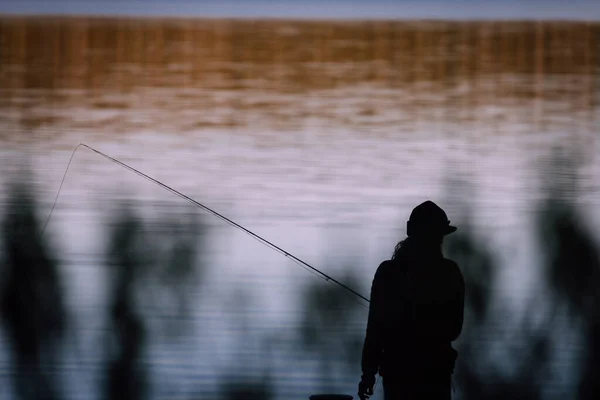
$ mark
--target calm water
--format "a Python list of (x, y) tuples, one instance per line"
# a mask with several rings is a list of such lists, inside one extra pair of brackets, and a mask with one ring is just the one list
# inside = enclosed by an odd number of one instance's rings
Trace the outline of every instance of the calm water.
[[(268, 21), (0, 18), (0, 180), (7, 182), (26, 161), (33, 163), (43, 216), (47, 215), (72, 150), (82, 141), (128, 163), (222, 213), (342, 281), (352, 275), (355, 289), (367, 295), (374, 270), (404, 233), (404, 223), (413, 206), (427, 198), (435, 199), (457, 224), (469, 218), (475, 230), (502, 255), (501, 288), (508, 303), (518, 309), (521, 299), (536, 293), (536, 258), (531, 222), (543, 191), (539, 176), (551, 169), (549, 154), (556, 145), (576, 153), (582, 178), (577, 200), (596, 234), (600, 234), (599, 179), (600, 24), (567, 23), (317, 22)], [(292, 349), (304, 311), (298, 301), (305, 288), (317, 279), (280, 255), (207, 214), (203, 220), (212, 227), (201, 284), (188, 290), (194, 304), (191, 328), (177, 341), (157, 339), (149, 349), (148, 363), (156, 374), (156, 398), (215, 398), (218, 377), (233, 373), (250, 379), (270, 375), (277, 398), (303, 398), (322, 390), (354, 393), (360, 371), (334, 345), (324, 358), (333, 360), (330, 375), (321, 375), (322, 356)], [(196, 213), (179, 199), (85, 149), (78, 150), (50, 225), (51, 239), (63, 259), (71, 299), (76, 310), (83, 355), (65, 365), (71, 398), (94, 398), (102, 349), (93, 345), (103, 330), (97, 314), (104, 304), (101, 259), (108, 213), (116, 199), (136, 199), (149, 219), (174, 207)], [(357, 305), (334, 334), (362, 338), (367, 310)], [(451, 182), (469, 181), (475, 196), (465, 203), (464, 192)], [(568, 357), (558, 363), (566, 370), (570, 366)]]

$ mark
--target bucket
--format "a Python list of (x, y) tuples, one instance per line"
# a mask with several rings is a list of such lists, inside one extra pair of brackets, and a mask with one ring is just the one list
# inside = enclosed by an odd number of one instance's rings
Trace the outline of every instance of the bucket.
[(353, 400), (353, 396), (340, 394), (316, 394), (318, 395), (313, 395), (308, 399), (313, 400)]

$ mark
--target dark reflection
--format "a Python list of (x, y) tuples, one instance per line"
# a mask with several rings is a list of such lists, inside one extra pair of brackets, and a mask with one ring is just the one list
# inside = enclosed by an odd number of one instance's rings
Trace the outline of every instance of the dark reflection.
[(203, 256), (204, 252), (204, 240), (208, 233), (206, 228), (197, 215), (186, 211), (186, 209), (177, 210), (158, 218), (155, 224), (150, 227), (151, 233), (147, 239), (151, 245), (145, 252), (153, 256), (148, 261), (144, 279), (143, 304), (154, 315), (166, 316), (163, 318), (158, 318), (151, 327), (154, 334), (159, 335), (167, 341), (174, 340), (180, 335), (184, 334), (190, 326), (189, 318), (192, 314), (193, 301), (201, 290), (201, 275), (205, 267)]
[(553, 178), (546, 181), (546, 196), (537, 219), (537, 230), (541, 243), (544, 256), (544, 271), (546, 279), (552, 291), (556, 309), (564, 304), (568, 309), (571, 324), (576, 327), (580, 327), (580, 332), (583, 338), (584, 355), (581, 359), (580, 371), (576, 385), (578, 399), (596, 399), (600, 390), (600, 305), (600, 293), (598, 289), (600, 282), (600, 252), (597, 241), (592, 235), (584, 217), (581, 213), (576, 201), (578, 197), (580, 180), (579, 179), (577, 157), (568, 153), (563, 149), (555, 152), (551, 161)]
[(139, 305), (136, 300), (136, 286), (139, 282), (144, 269), (152, 260), (149, 251), (152, 247), (150, 242), (145, 238), (141, 222), (132, 212), (131, 208), (125, 208), (119, 216), (111, 234), (111, 240), (108, 253), (112, 287), (110, 291), (109, 318), (110, 324), (109, 333), (112, 339), (109, 343), (109, 358), (107, 368), (107, 377), (105, 398), (112, 400), (124, 399), (139, 400), (146, 398), (148, 381), (147, 372), (142, 362), (143, 353), (146, 342), (146, 327), (138, 309)]
[(37, 207), (29, 187), (23, 182), (27, 182), (26, 176), (9, 188), (9, 200), (4, 212), (4, 219), (2, 223), (2, 246), (4, 251), (3, 258), (1, 305), (3, 326), (7, 335), (14, 364), (12, 373), (15, 396), (20, 399), (52, 400), (61, 398), (58, 384), (57, 365), (60, 360), (60, 345), (65, 334), (67, 322), (63, 291), (58, 265), (47, 242), (40, 234), (41, 225), (38, 220)]
[[(580, 181), (576, 156), (561, 150), (554, 153), (548, 162), (542, 166), (544, 198), (534, 215), (535, 233), (540, 245), (539, 251), (540, 273), (535, 279), (536, 285), (525, 301), (519, 302), (523, 309), (518, 312), (510, 308), (498, 290), (499, 272), (497, 260), (485, 242), (477, 235), (468, 222), (461, 224), (461, 230), (448, 241), (447, 252), (460, 265), (465, 277), (466, 293), (465, 328), (460, 342), (456, 373), (456, 384), (461, 399), (536, 399), (570, 397), (581, 399), (596, 398), (600, 388), (598, 382), (600, 359), (599, 298), (596, 288), (600, 280), (600, 256), (597, 244), (590, 232), (577, 201)], [(583, 354), (573, 353), (569, 361), (556, 361), (565, 343), (572, 344), (573, 336), (580, 336), (584, 339), (577, 343)], [(574, 370), (575, 392), (569, 389), (572, 384), (564, 380), (556, 383), (556, 377), (562, 375), (567, 369)], [(469, 200), (460, 205), (462, 210), (469, 210)], [(469, 214), (465, 212), (462, 219), (469, 221)], [(564, 321), (566, 308), (568, 319)]]
[(242, 377), (228, 377), (223, 379), (223, 382), (220, 391), (222, 400), (269, 400), (274, 399), (272, 387), (272, 382), (267, 378), (252, 380)]
[[(224, 319), (229, 323), (234, 345), (229, 350), (234, 356), (232, 361), (228, 363), (220, 373), (218, 379), (218, 398), (225, 400), (240, 400), (244, 399), (253, 400), (263, 399), (268, 400), (275, 398), (275, 388), (272, 374), (273, 354), (273, 348), (276, 344), (276, 335), (269, 332), (263, 333), (256, 332), (256, 320), (253, 316), (254, 300), (252, 292), (245, 287), (236, 287), (228, 295), (222, 310)], [(201, 399), (206, 396), (199, 395), (195, 398)]]
[(551, 321), (545, 320), (540, 322), (540, 303), (546, 301), (535, 293), (531, 301), (523, 303), (522, 317), (517, 318), (514, 310), (510, 309), (499, 289), (500, 270), (499, 263), (487, 241), (477, 234), (472, 222), (472, 213), (474, 198), (473, 189), (468, 180), (451, 179), (449, 186), (454, 194), (463, 193), (471, 196), (454, 196), (461, 229), (449, 239), (446, 248), (447, 254), (459, 264), (464, 275), (466, 292), (465, 311), (465, 326), (458, 348), (460, 354), (457, 360), (455, 379), (455, 387), (461, 399), (498, 399), (505, 398), (528, 399), (539, 399), (544, 397), (544, 385), (550, 373), (550, 362), (553, 355), (552, 347), (553, 331)]
[[(106, 396), (110, 399), (143, 399), (148, 397), (150, 386), (147, 369), (142, 361), (145, 355), (147, 343), (154, 337), (159, 339), (160, 346), (169, 347), (169, 341), (174, 340), (185, 331), (191, 310), (192, 290), (198, 291), (198, 264), (199, 238), (204, 230), (196, 217), (183, 213), (173, 214), (160, 218), (152, 225), (137, 216), (132, 205), (124, 205), (117, 215), (110, 234), (111, 239), (108, 254), (111, 288), (109, 304), (110, 336), (110, 359), (108, 363), (108, 378), (106, 382)], [(170, 383), (176, 389), (177, 383)]]
[[(337, 385), (339, 377), (353, 370), (360, 360), (360, 337), (349, 329), (362, 305), (349, 293), (337, 286), (319, 279), (314, 279), (305, 290), (300, 307), (302, 317), (298, 331), (300, 335), (299, 340), (301, 345), (300, 349), (313, 355), (314, 366), (319, 372), (319, 382), (313, 390), (325, 393), (333, 391)], [(357, 287), (358, 279), (353, 272), (353, 268), (348, 266), (346, 276), (342, 281), (350, 287)]]
[[(497, 264), (485, 242), (476, 236), (466, 217), (459, 232), (448, 241), (447, 252), (460, 265), (464, 275), (466, 292), (465, 313), (465, 326), (460, 343), (455, 376), (455, 382), (462, 399), (501, 399), (505, 398), (528, 399), (542, 399), (542, 379), (547, 376), (551, 351), (552, 330), (550, 324), (536, 324), (534, 316), (538, 314), (536, 300), (524, 313), (523, 322), (515, 322), (506, 306), (502, 304), (496, 308), (492, 307), (497, 291), (498, 268)], [(500, 357), (495, 359), (490, 356), (490, 350), (498, 346), (502, 349)]]
[(492, 382), (489, 378), (490, 370), (485, 346), (496, 339), (490, 338), (488, 328), (492, 323), (491, 308), (497, 275), (496, 265), (487, 245), (474, 232), (471, 220), (471, 200), (460, 195), (468, 194), (473, 197), (473, 191), (468, 180), (451, 177), (448, 183), (455, 213), (455, 217), (461, 229), (449, 237), (444, 246), (447, 255), (459, 265), (463, 274), (465, 285), (465, 295), (464, 328), (458, 346), (459, 355), (457, 359), (453, 383), (455, 392), (458, 387), (462, 398), (469, 399), (484, 398), (495, 391), (487, 386)]
[[(203, 288), (205, 237), (211, 233), (196, 217), (179, 210), (150, 219), (141, 217), (143, 209), (139, 204), (129, 204), (113, 215), (106, 260), (109, 273), (108, 300), (106, 307), (108, 341), (100, 343), (106, 359), (100, 397), (110, 399), (146, 399), (155, 397), (150, 353), (157, 348), (162, 354), (179, 341), (195, 321), (203, 329), (213, 323), (227, 331), (202, 330), (203, 344), (220, 343), (222, 333), (230, 361), (211, 372), (211, 379), (189, 384), (197, 389), (197, 398), (248, 399), (273, 399), (287, 396), (280, 390), (311, 393), (351, 392), (348, 382), (361, 364), (362, 330), (355, 329), (366, 312), (353, 296), (336, 286), (318, 279), (311, 280), (299, 301), (292, 306), (299, 319), (298, 324), (265, 326), (261, 309), (253, 308), (253, 294), (259, 285), (223, 291), (223, 299), (234, 298), (232, 308), (216, 300), (214, 309), (198, 318), (195, 302)], [(581, 183), (574, 157), (561, 153), (545, 167), (544, 196), (535, 213), (534, 233), (539, 242), (535, 288), (516, 308), (506, 300), (513, 292), (502, 293), (500, 259), (472, 222), (472, 199), (461, 199), (457, 213), (450, 213), (461, 229), (444, 240), (444, 256), (455, 261), (461, 268), (465, 284), (464, 327), (461, 333), (451, 312), (445, 312), (430, 326), (424, 319), (420, 338), (447, 332), (446, 342), (460, 335), (453, 345), (459, 352), (453, 374), (456, 399), (542, 399), (568, 397), (593, 400), (599, 392), (600, 360), (600, 251), (578, 197)], [(72, 381), (61, 387), (63, 354), (68, 325), (66, 297), (59, 266), (37, 219), (35, 202), (29, 187), (22, 183), (12, 185), (2, 220), (1, 319), (12, 361), (10, 367), (14, 399), (62, 399)], [(405, 339), (396, 349), (403, 354), (388, 366), (405, 366), (414, 374), (418, 365), (415, 341), (407, 338), (407, 324), (393, 329)], [(414, 248), (410, 239), (398, 245), (393, 260), (412, 260)], [(161, 393), (185, 393), (185, 377), (173, 371), (174, 378)], [(170, 364), (192, 369), (189, 355), (184, 351), (166, 356)], [(335, 276), (350, 287), (359, 287), (356, 269), (349, 265), (346, 276)], [(428, 257), (439, 258), (441, 241), (429, 242)], [(567, 344), (575, 349), (567, 362), (559, 359)], [(555, 380), (568, 369), (574, 378)], [(367, 394), (372, 381), (365, 380), (362, 394)]]

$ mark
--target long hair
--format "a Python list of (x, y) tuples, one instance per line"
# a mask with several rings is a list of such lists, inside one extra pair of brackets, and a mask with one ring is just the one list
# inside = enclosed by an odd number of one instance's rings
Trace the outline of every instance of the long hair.
[(436, 240), (418, 240), (413, 237), (407, 237), (404, 239), (397, 243), (391, 256), (391, 260), (425, 258), (438, 257), (443, 257), (441, 249)]
[(392, 254), (391, 259), (392, 260), (397, 260), (404, 256), (405, 256), (409, 253), (410, 249), (412, 246), (413, 239), (409, 237), (408, 237), (403, 240), (397, 243)]

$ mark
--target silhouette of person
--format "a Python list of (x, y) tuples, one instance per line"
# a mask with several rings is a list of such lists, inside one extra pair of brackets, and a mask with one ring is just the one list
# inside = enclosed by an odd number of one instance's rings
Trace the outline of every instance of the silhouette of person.
[(449, 400), (451, 396), (451, 378), (458, 353), (451, 347), (451, 342), (458, 338), (462, 330), (464, 306), (464, 280), (457, 263), (443, 257), (442, 244), (444, 236), (454, 232), (457, 228), (451, 225), (444, 211), (431, 201), (425, 201), (413, 210), (407, 223), (407, 238), (397, 244), (392, 259), (381, 263), (376, 272), (372, 284), (368, 321), (362, 356), (362, 376), (357, 395), (363, 400), (372, 395), (377, 372), (383, 378), (384, 400), (409, 400), (414, 399)]

